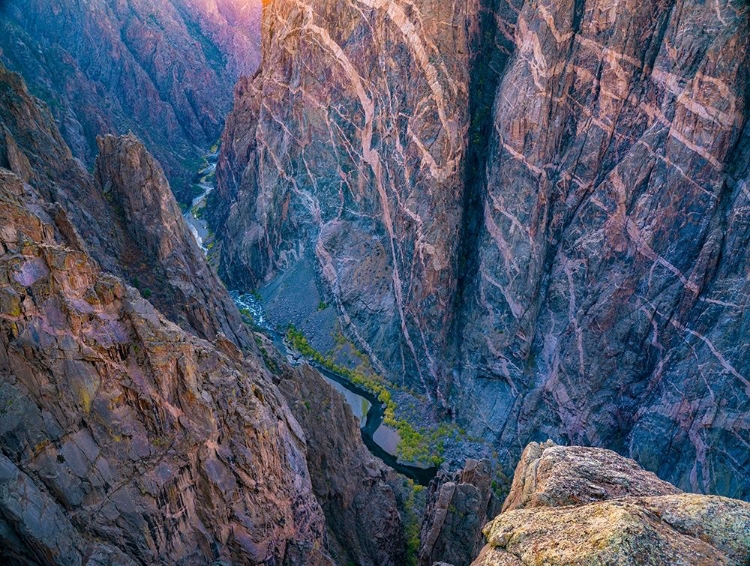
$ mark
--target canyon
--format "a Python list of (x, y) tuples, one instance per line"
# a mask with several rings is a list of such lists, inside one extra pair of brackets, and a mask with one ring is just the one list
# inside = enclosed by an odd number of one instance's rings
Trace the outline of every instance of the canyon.
[[(0, 152), (0, 207), (2, 254), (0, 270), (0, 377), (0, 557), (8, 564), (131, 564), (158, 563), (203, 564), (212, 561), (257, 564), (400, 564), (405, 554), (401, 513), (394, 491), (406, 489), (393, 472), (371, 456), (363, 444), (357, 423), (345, 402), (310, 366), (291, 367), (283, 358), (269, 359), (261, 335), (254, 336), (206, 261), (185, 222), (159, 165), (134, 136), (99, 136), (95, 175), (89, 174), (64, 143), (48, 110), (29, 94), (21, 78), (0, 66), (0, 117), (4, 134)], [(304, 399), (304, 409), (327, 412), (325, 423), (306, 420), (297, 410)], [(355, 528), (331, 529), (348, 523), (355, 513)], [(141, 288), (127, 283), (142, 276)]]
[(505, 0), (442, 3), (434, 0), (55, 0), (51, 2), (0, 2), (0, 562), (16, 565), (195, 564), (447, 566), (513, 566), (543, 564), (746, 564), (750, 557), (750, 221), (750, 7), (741, 0)]
[[(277, 304), (301, 303), (291, 289), (302, 286), (319, 289), (321, 300), (335, 307), (336, 317), (324, 331), (311, 322), (307, 331), (323, 334), (341, 329), (383, 377), (428, 397), (436, 421), (450, 419), (491, 446), (485, 452), (508, 479), (527, 442), (551, 438), (561, 443), (603, 446), (627, 455), (682, 489), (748, 498), (750, 461), (748, 446), (748, 204), (748, 8), (743, 2), (481, 1), (461, 3), (402, 1), (275, 0), (263, 10), (263, 62), (257, 76), (240, 79), (222, 140), (210, 218), (220, 241), (220, 274), (231, 287), (265, 292), (286, 277), (288, 291), (275, 291)], [(285, 313), (277, 322), (298, 322)]]
[(73, 155), (91, 167), (98, 152), (96, 136), (105, 134), (134, 132), (163, 165), (178, 200), (190, 202), (193, 170), (201, 157), (220, 136), (225, 116), (231, 105), (232, 87), (237, 78), (255, 72), (260, 60), (259, 39), (261, 1), (237, 2), (233, 0), (182, 0), (166, 1), (134, 0), (111, 2), (100, 0), (87, 2), (7, 0), (0, 4), (0, 58), (8, 69), (23, 74), (32, 93), (47, 103)]

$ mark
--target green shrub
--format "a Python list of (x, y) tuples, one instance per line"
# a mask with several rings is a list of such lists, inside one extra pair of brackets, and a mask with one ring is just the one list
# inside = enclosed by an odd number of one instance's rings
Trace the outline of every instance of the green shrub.
[(404, 502), (404, 522), (406, 541), (406, 566), (416, 566), (418, 563), (418, 555), (421, 541), (420, 538), (420, 523), (418, 514), (415, 503), (415, 496), (418, 492), (416, 488), (422, 486), (415, 486), (410, 479), (409, 484), (412, 488)]

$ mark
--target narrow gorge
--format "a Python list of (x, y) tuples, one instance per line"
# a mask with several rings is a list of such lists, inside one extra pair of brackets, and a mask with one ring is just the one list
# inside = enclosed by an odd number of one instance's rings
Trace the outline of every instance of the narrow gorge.
[(421, 0), (8, 0), (0, 3), (0, 563), (14, 565), (508, 566), (686, 564), (747, 566), (750, 555), (750, 7), (745, 0), (468, 0), (462, 3)]

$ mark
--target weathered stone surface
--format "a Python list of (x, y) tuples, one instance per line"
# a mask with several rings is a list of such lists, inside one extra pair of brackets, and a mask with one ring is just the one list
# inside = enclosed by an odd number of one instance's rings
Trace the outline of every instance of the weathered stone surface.
[(163, 164), (173, 187), (182, 200), (189, 201), (190, 183), (196, 161), (219, 137), (225, 115), (231, 104), (232, 87), (238, 76), (255, 73), (259, 60), (260, 0), (129, 0), (118, 2), (95, 0), (83, 3), (66, 0), (43, 1), (9, 0), (0, 5), (0, 60), (13, 70), (22, 73), (34, 93), (49, 104), (62, 133), (76, 156), (91, 165), (97, 153), (96, 136), (104, 134), (125, 134), (132, 129)]
[(395, 481), (395, 473), (370, 454), (362, 442), (358, 422), (344, 398), (327, 383), (321, 375), (307, 365), (291, 368), (286, 366), (277, 377), (278, 386), (305, 433), (307, 441), (307, 461), (311, 476), (313, 490), (324, 511), (332, 556), (340, 565), (355, 564), (362, 566), (399, 566), (405, 563), (406, 548), (403, 528), (391, 482)]
[[(743, 566), (750, 558), (750, 504), (722, 497), (684, 494), (610, 451), (589, 448), (534, 445), (527, 446), (514, 478), (514, 489), (526, 484), (535, 472), (540, 476), (532, 497), (520, 500), (518, 492), (512, 491), (505, 503), (503, 512), (483, 530), (488, 542), (472, 566), (596, 565), (615, 564), (624, 566), (674, 564), (697, 565), (715, 564)], [(561, 495), (566, 485), (573, 496)], [(639, 496), (649, 491), (655, 495)]]
[(721, 497), (684, 494), (670, 496), (635, 498), (593, 503), (577, 507), (523, 509), (502, 514), (485, 529), (489, 542), (475, 562), (474, 566), (593, 564), (642, 565), (646, 564), (727, 565), (744, 566), (750, 556), (750, 504)]
[(423, 389), (435, 405), (452, 412), (468, 430), (493, 444), (507, 476), (528, 442), (540, 439), (613, 448), (683, 489), (750, 498), (750, 371), (748, 317), (750, 129), (747, 118), (750, 20), (746, 2), (555, 0), (480, 1), (456, 4), (416, 1), (274, 0), (264, 12), (264, 65), (258, 76), (239, 83), (223, 139), (214, 223), (222, 239), (222, 271), (234, 284), (251, 290), (306, 255), (316, 261), (318, 281), (330, 292), (346, 333), (371, 357), (378, 370)]
[(678, 494), (682, 491), (650, 472), (645, 471), (634, 461), (623, 457), (609, 450), (583, 447), (562, 447), (549, 441), (543, 444), (531, 443), (526, 447), (516, 468), (511, 489), (502, 507), (503, 512), (516, 509), (549, 506), (555, 507), (580, 504), (629, 496), (654, 496)]
[(428, 566), (445, 562), (458, 566), (468, 566), (477, 555), (483, 546), (482, 527), (497, 514), (499, 503), (491, 490), (492, 468), (488, 460), (468, 460), (463, 470), (454, 474), (442, 472), (431, 483), (421, 529), (419, 557), (419, 565)]
[(324, 552), (325, 523), (322, 511), (313, 494), (305, 454), (305, 436), (258, 359), (245, 357), (227, 339), (218, 339), (215, 347), (188, 334), (167, 320), (133, 289), (105, 272), (58, 229), (47, 210), (55, 210), (11, 172), (0, 168), (0, 285), (20, 299), (0, 314), (0, 494), (0, 557), (22, 564), (153, 563), (205, 564), (216, 560), (254, 564), (333, 564)]

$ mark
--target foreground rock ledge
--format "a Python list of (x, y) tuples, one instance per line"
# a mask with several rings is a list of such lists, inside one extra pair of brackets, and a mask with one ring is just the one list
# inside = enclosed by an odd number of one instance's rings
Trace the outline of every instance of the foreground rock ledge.
[(608, 450), (533, 443), (526, 448), (517, 468), (511, 491), (505, 504), (503, 513), (484, 528), (488, 543), (471, 566), (604, 565), (684, 564), (689, 565), (746, 565), (750, 559), (750, 503), (721, 497), (683, 493), (641, 469), (635, 463)]

